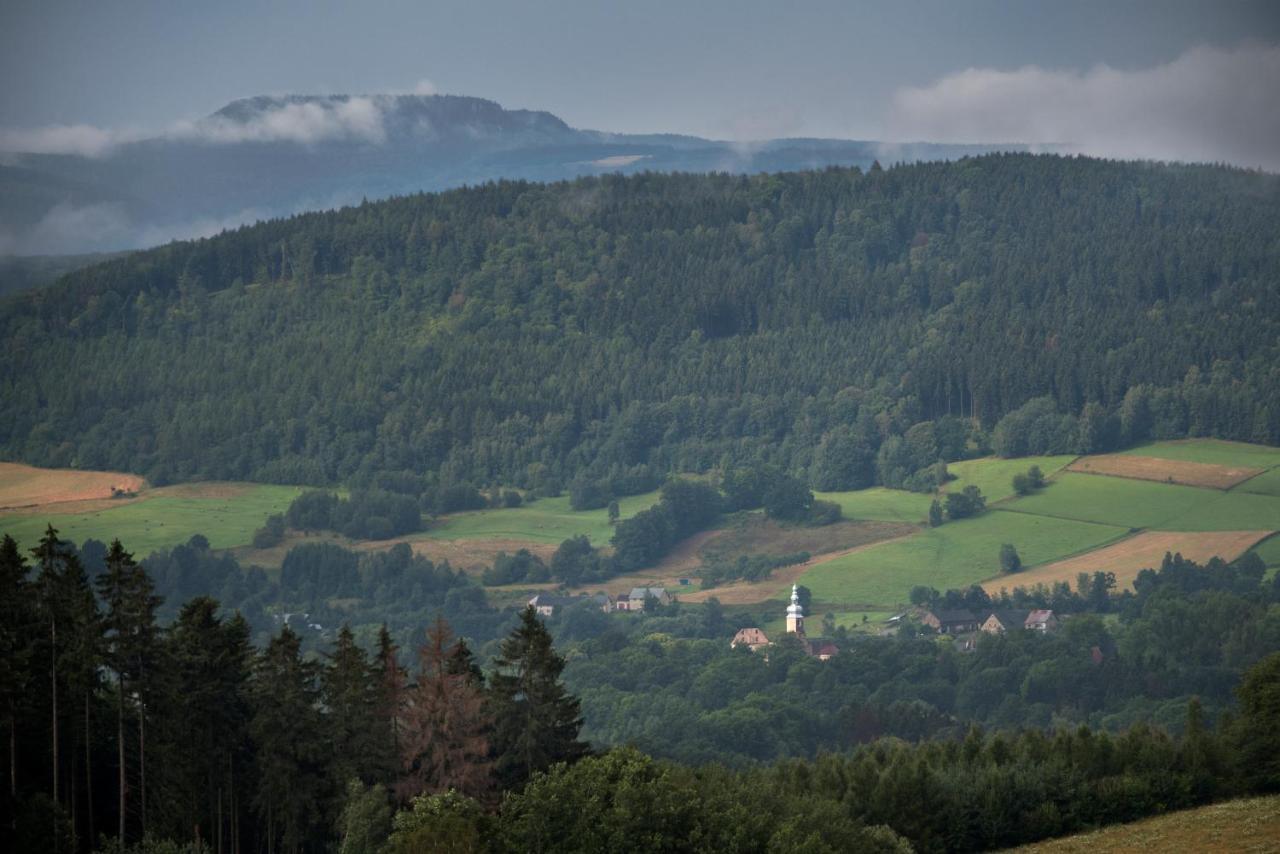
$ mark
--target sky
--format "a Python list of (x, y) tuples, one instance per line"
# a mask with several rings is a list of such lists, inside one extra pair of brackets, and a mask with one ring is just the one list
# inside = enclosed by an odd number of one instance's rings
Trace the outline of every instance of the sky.
[(889, 2), (694, 0), (616, 3), (599, 0), (431, 0), (347, 3), (289, 0), (194, 2), (190, 0), (0, 0), (0, 149), (57, 149), (59, 139), (102, 141), (163, 132), (211, 113), (233, 99), (257, 94), (431, 92), (482, 96), (511, 107), (549, 110), (576, 127), (623, 132), (677, 132), (733, 140), (804, 136), (930, 141), (1068, 143), (1087, 153), (1228, 162), (1280, 170), (1280, 2), (1153, 0), (1019, 2), (920, 0)]

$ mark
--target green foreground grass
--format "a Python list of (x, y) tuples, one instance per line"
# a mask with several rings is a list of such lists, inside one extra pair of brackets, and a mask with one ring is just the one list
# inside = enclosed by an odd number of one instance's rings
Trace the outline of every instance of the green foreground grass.
[[(424, 536), (433, 539), (461, 540), (504, 539), (552, 544), (557, 544), (573, 536), (584, 535), (596, 546), (606, 545), (614, 532), (609, 522), (607, 510), (575, 511), (570, 508), (567, 495), (555, 498), (542, 498), (520, 508), (472, 511), (450, 515), (434, 525)], [(620, 518), (628, 518), (657, 503), (660, 497), (657, 491), (619, 499)]]
[(250, 543), (254, 531), (262, 526), (268, 515), (284, 512), (292, 501), (303, 491), (301, 487), (254, 484), (235, 484), (232, 494), (221, 496), (200, 496), (180, 487), (157, 491), (138, 500), (91, 512), (0, 516), (0, 531), (12, 535), (23, 548), (33, 548), (50, 523), (58, 530), (60, 537), (78, 544), (89, 538), (107, 542), (118, 537), (128, 550), (141, 557), (185, 542), (196, 533), (204, 535), (215, 549), (233, 548)]
[(815, 566), (801, 578), (817, 601), (875, 610), (890, 609), (905, 602), (912, 587), (923, 584), (938, 589), (961, 588), (998, 574), (1000, 546), (1012, 542), (1027, 566), (1055, 560), (1111, 542), (1126, 534), (1128, 528), (1052, 517), (992, 510), (976, 518), (953, 522)]

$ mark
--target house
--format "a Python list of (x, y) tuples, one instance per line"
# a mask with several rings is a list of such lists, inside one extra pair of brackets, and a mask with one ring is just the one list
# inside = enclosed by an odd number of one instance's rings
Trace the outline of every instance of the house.
[(1052, 610), (1043, 609), (1041, 610), (1032, 610), (1025, 620), (1025, 628), (1046, 633), (1054, 631), (1058, 628), (1059, 623)]
[(809, 655), (825, 662), (839, 653), (839, 649), (837, 645), (830, 641), (820, 639), (809, 641)]
[(644, 611), (646, 600), (652, 599), (661, 605), (671, 604), (672, 598), (663, 587), (636, 587), (631, 590), (629, 594), (620, 594), (616, 603), (617, 610)]
[(923, 624), (931, 627), (941, 634), (954, 635), (977, 631), (981, 621), (970, 611), (966, 609), (944, 610), (926, 611), (920, 619)]
[(757, 627), (741, 628), (735, 635), (731, 643), (731, 648), (736, 648), (740, 646), (746, 646), (753, 652), (772, 644), (763, 631)]
[(1012, 630), (1024, 628), (1029, 612), (1025, 611), (992, 611), (980, 627), (980, 631), (991, 634), (1003, 634)]
[(528, 605), (534, 608), (537, 613), (542, 616), (550, 617), (558, 610), (583, 601), (586, 597), (568, 597), (544, 593), (540, 593), (528, 600)]

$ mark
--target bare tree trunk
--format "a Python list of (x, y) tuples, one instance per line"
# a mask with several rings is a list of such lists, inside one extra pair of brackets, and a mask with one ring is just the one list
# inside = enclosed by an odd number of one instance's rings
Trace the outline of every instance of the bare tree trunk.
[(118, 838), (119, 844), (122, 850), (126, 843), (126, 775), (125, 752), (124, 707), (124, 681), (122, 675), (118, 679), (118, 726), (117, 730), (118, 746), (118, 793), (119, 801)]
[(147, 803), (146, 780), (145, 749), (145, 711), (144, 704), (140, 700), (138, 709), (139, 721), (139, 752), (141, 836), (145, 837), (147, 825)]
[[(58, 732), (58, 702), (56, 662), (57, 658), (56, 631), (56, 619), (51, 624), (51, 675), (52, 697), (52, 735), (53, 797), (55, 805), (59, 803), (59, 755)], [(55, 851), (58, 844), (58, 823), (55, 811), (54, 824), (54, 835)]]
[(85, 697), (85, 768), (86, 790), (86, 805), (88, 824), (88, 838), (90, 845), (92, 845), (96, 828), (93, 804), (93, 785), (91, 755), (91, 736), (90, 707), (91, 691), (86, 688)]

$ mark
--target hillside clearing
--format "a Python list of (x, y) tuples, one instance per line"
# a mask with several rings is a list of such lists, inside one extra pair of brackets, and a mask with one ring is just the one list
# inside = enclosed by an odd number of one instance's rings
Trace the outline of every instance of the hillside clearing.
[(0, 462), (0, 511), (41, 508), (47, 505), (71, 502), (111, 499), (113, 488), (126, 492), (137, 492), (146, 488), (146, 480), (139, 476), (120, 472), (38, 468), (18, 463)]
[(977, 486), (990, 504), (1014, 494), (1012, 480), (1015, 475), (1025, 473), (1031, 466), (1038, 466), (1046, 479), (1076, 459), (1073, 455), (1052, 456), (1040, 456), (1006, 459), (995, 457), (988, 457), (957, 462), (948, 464), (948, 470), (956, 479), (949, 482), (943, 487), (945, 492), (959, 492), (969, 485)]
[[(468, 511), (441, 517), (423, 534), (409, 539), (414, 542), (423, 538), (455, 541), (500, 539), (530, 543), (542, 543), (556, 546), (573, 536), (586, 535), (595, 546), (607, 545), (613, 533), (613, 526), (609, 523), (607, 510), (573, 511), (566, 496), (556, 498), (543, 498), (517, 508)], [(659, 496), (657, 491), (619, 499), (620, 518), (628, 518), (658, 502)]]
[(1141, 570), (1148, 568), (1159, 568), (1165, 554), (1180, 553), (1183, 557), (1201, 564), (1216, 556), (1228, 561), (1233, 560), (1270, 535), (1269, 531), (1161, 532), (1147, 531), (1075, 557), (1042, 565), (1026, 571), (991, 579), (981, 584), (988, 593), (997, 594), (1001, 588), (1030, 587), (1040, 584), (1050, 585), (1063, 580), (1074, 587), (1077, 576), (1083, 572), (1107, 571), (1115, 573), (1119, 589), (1130, 586)]
[(1179, 484), (1190, 486), (1225, 490), (1263, 473), (1264, 469), (1248, 467), (1223, 465), (1126, 454), (1105, 455), (1081, 457), (1067, 467), (1069, 471), (1100, 475)]
[(1172, 813), (1128, 824), (1114, 826), (1078, 835), (1045, 841), (1011, 850), (1020, 854), (1144, 854), (1152, 852), (1270, 852), (1280, 850), (1280, 795), (1221, 803)]
[(880, 487), (875, 487), (863, 490), (840, 492), (814, 492), (815, 498), (834, 502), (840, 506), (844, 517), (848, 519), (874, 520), (918, 524), (927, 520), (929, 507), (932, 499), (930, 495)]

